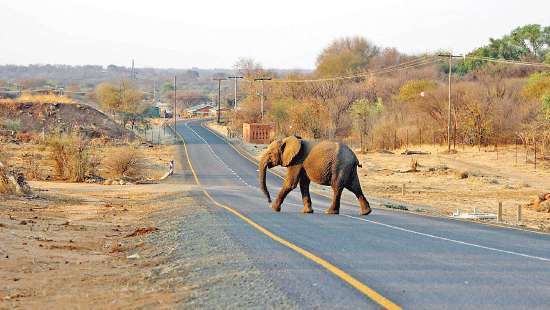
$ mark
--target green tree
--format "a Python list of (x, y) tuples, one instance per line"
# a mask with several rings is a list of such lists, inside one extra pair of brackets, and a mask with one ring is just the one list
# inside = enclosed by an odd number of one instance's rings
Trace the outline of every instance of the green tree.
[(117, 113), (122, 116), (123, 126), (130, 122), (133, 130), (135, 123), (149, 106), (143, 102), (144, 94), (134, 86), (131, 82), (126, 81), (122, 81), (117, 85), (106, 83), (99, 84), (96, 90), (96, 96), (100, 102), (103, 108), (109, 111)]
[(550, 120), (550, 92), (548, 92), (542, 99), (542, 107), (544, 115), (544, 117), (546, 120)]
[(174, 89), (174, 87), (173, 82), (169, 81), (166, 81), (161, 87), (161, 93), (164, 94), (172, 92)]
[(522, 90), (522, 94), (529, 99), (542, 100), (542, 98), (550, 92), (550, 72), (537, 72), (539, 73), (534, 73), (529, 76), (527, 82)]
[[(517, 60), (546, 61), (550, 61), (550, 30), (550, 26), (544, 27), (537, 24), (530, 24), (518, 27), (509, 34), (499, 38), (490, 38), (488, 45), (476, 49), (469, 54), (470, 56), (495, 58), (500, 59)], [(456, 72), (463, 73), (470, 71), (484, 65), (487, 62), (479, 59), (467, 59), (457, 65)]]
[(118, 110), (120, 106), (121, 102), (119, 88), (112, 84), (108, 83), (101, 83), (96, 87), (95, 91), (96, 97), (104, 110), (112, 113)]
[(427, 80), (411, 80), (403, 85), (400, 89), (397, 98), (400, 101), (411, 103), (415, 103), (421, 101), (425, 98), (426, 92), (436, 89), (438, 85), (435, 81)]
[(363, 37), (345, 37), (333, 41), (329, 46), (324, 49), (317, 59), (317, 65), (316, 72), (318, 76), (335, 76), (355, 73), (366, 70), (371, 59), (379, 53), (379, 48)]
[(550, 120), (550, 72), (539, 72), (537, 73), (533, 73), (529, 78), (526, 84), (522, 90), (522, 95), (528, 98), (539, 101), (541, 103), (541, 107), (544, 119)]
[(271, 107), (269, 111), (269, 115), (274, 122), (275, 123), (277, 132), (281, 133), (286, 135), (285, 129), (283, 125), (286, 122), (288, 122), (288, 112), (294, 101), (290, 99), (285, 99), (281, 100), (276, 100), (272, 102)]
[(383, 107), (383, 103), (381, 98), (377, 98), (377, 102), (372, 102), (365, 98), (362, 98), (354, 102), (351, 108), (351, 116), (354, 121), (354, 126), (359, 134), (360, 138), (361, 153), (365, 151), (365, 145), (364, 141), (368, 135), (371, 127), (372, 127), (374, 120), (382, 111)]

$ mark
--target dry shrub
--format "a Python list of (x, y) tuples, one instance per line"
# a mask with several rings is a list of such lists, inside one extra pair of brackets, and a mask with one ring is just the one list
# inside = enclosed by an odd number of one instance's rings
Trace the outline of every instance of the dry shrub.
[(21, 123), (19, 119), (5, 119), (0, 122), (1, 127), (5, 128), (6, 130), (10, 130), (15, 132), (19, 131), (21, 127)]
[(469, 172), (467, 171), (458, 171), (456, 172), (457, 178), (461, 179), (465, 179), (469, 177)]
[(13, 173), (0, 161), (0, 195), (12, 195), (19, 194), (26, 195), (31, 194), (31, 190), (23, 175), (21, 174)]
[(137, 147), (129, 146), (122, 149), (118, 149), (109, 155), (105, 162), (105, 165), (109, 172), (111, 178), (121, 178), (123, 177), (136, 178), (141, 175), (144, 168), (144, 159)]
[(9, 175), (7, 169), (3, 167), (0, 167), (0, 195), (12, 195), (16, 193), (16, 187), (14, 183), (9, 179)]
[(32, 142), (34, 140), (34, 136), (32, 133), (28, 132), (23, 132), (21, 133), (17, 133), (16, 135), (16, 139), (21, 142), (26, 143)]
[(50, 137), (47, 142), (50, 152), (50, 159), (55, 162), (55, 171), (58, 177), (62, 179), (74, 182), (83, 182), (85, 177), (89, 169), (90, 165), (90, 160), (88, 144), (80, 135), (70, 135)]
[(40, 169), (40, 164), (38, 160), (38, 155), (33, 153), (33, 154), (28, 153), (23, 155), (23, 159), (24, 167), (25, 178), (29, 180), (38, 180), (42, 179), (42, 175)]
[(417, 167), (418, 169), (418, 163), (417, 159), (413, 158), (411, 158), (410, 165), (411, 168), (410, 169), (411, 172), (416, 172), (418, 171)]

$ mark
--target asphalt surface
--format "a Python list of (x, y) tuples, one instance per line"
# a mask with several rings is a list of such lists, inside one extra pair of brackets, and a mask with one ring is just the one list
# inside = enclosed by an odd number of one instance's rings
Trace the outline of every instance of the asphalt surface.
[[(296, 189), (287, 196), (280, 213), (273, 212), (259, 189), (256, 166), (238, 153), (222, 139), (202, 126), (199, 120), (179, 122), (177, 129), (186, 142), (191, 162), (203, 186), (216, 201), (231, 207), (277, 235), (330, 262), (393, 302), (407, 309), (546, 309), (550, 308), (550, 235), (482, 225), (474, 223), (422, 216), (395, 211), (376, 209), (368, 216), (359, 216), (358, 204), (342, 203), (341, 214), (337, 216), (322, 213), (330, 204), (331, 199), (311, 193), (315, 214), (303, 214), (300, 191)], [(225, 223), (229, 234), (244, 248), (264, 274), (268, 276), (285, 295), (302, 308), (379, 308), (378, 304), (327, 270), (290, 249), (274, 241), (226, 210), (220, 208), (217, 214)], [(283, 180), (268, 173), (267, 182), (272, 198), (276, 195)]]

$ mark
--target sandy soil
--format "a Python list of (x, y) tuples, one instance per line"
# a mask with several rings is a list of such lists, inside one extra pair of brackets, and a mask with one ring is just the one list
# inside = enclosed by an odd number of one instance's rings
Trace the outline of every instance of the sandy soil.
[(164, 158), (176, 158), (176, 173), (160, 184), (138, 185), (108, 185), (36, 181), (30, 182), (34, 195), (30, 197), (1, 196), (0, 208), (0, 309), (137, 309), (210, 308), (239, 308), (263, 305), (269, 308), (295, 308), (294, 304), (260, 271), (238, 242), (224, 228), (225, 224), (216, 213), (221, 211), (207, 203), (186, 169), (182, 146), (175, 145), (148, 149), (149, 170), (161, 169), (157, 174), (165, 170)]
[(155, 266), (163, 263), (166, 258), (161, 249), (154, 249), (148, 240), (148, 235), (159, 233), (154, 230), (147, 232), (148, 228), (164, 229), (155, 223), (160, 211), (164, 211), (177, 201), (179, 206), (193, 205), (193, 199), (183, 191), (181, 186), (153, 185), (107, 186), (88, 184), (75, 184), (44, 182), (30, 182), (37, 196), (33, 198), (9, 197), (2, 202), (0, 209), (0, 278), (6, 280), (0, 289), (0, 308), (6, 309), (23, 308), (131, 308), (172, 304), (188, 295), (189, 288), (183, 285), (172, 289), (151, 282), (149, 278)]
[[(538, 194), (550, 191), (550, 184), (544, 180), (550, 180), (550, 170), (547, 162), (539, 163), (536, 171), (532, 162), (525, 162), (525, 153), (519, 151), (517, 164), (515, 158), (515, 147), (499, 147), (498, 156), (492, 147), (481, 151), (476, 148), (459, 148), (457, 153), (449, 155), (443, 153), (445, 147), (421, 146), (409, 147), (410, 150), (419, 150), (431, 153), (426, 155), (400, 155), (405, 150), (397, 150), (392, 154), (377, 152), (358, 155), (364, 167), (359, 170), (365, 192), (373, 196), (389, 198), (403, 202), (431, 206), (434, 213), (449, 215), (457, 210), (461, 212), (470, 212), (474, 211), (496, 213), (499, 201), (503, 203), (503, 220), (509, 224), (516, 225), (517, 204), (526, 205)], [(521, 225), (533, 228), (550, 230), (550, 214), (546, 212), (539, 212), (527, 206), (523, 208)], [(418, 172), (404, 172), (411, 168), (411, 159), (416, 159), (419, 165)], [(404, 183), (405, 195), (401, 192)]]
[[(372, 152), (357, 155), (364, 168), (358, 169), (364, 191), (367, 195), (390, 199), (387, 205), (406, 206), (412, 211), (421, 211), (430, 215), (449, 216), (456, 211), (465, 212), (486, 212), (496, 214), (499, 202), (503, 202), (503, 224), (524, 226), (530, 228), (550, 231), (550, 213), (544, 211), (550, 208), (550, 202), (544, 203), (539, 211), (528, 205), (538, 194), (550, 191), (550, 161), (539, 160), (535, 170), (532, 152), (527, 153), (520, 145), (516, 156), (516, 146), (500, 146), (496, 149), (492, 146), (480, 150), (476, 147), (458, 147), (456, 154), (445, 154), (445, 146), (421, 145), (423, 146), (410, 146), (409, 150), (422, 151), (430, 154), (420, 155), (400, 155), (405, 149), (388, 152)], [(231, 139), (234, 144), (257, 159), (267, 146), (242, 143), (240, 139)], [(219, 134), (226, 137), (226, 128), (210, 122), (208, 126)], [(411, 168), (411, 159), (418, 161), (418, 172), (405, 172)], [(517, 205), (522, 205), (522, 219), (521, 223), (516, 222)], [(330, 194), (329, 187), (313, 187)], [(403, 185), (405, 185), (405, 194), (403, 195)]]

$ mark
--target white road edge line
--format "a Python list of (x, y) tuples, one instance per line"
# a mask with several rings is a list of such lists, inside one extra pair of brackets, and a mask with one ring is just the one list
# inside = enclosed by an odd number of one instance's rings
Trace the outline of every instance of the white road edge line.
[[(486, 246), (476, 244), (443, 237), (416, 231), (396, 226), (362, 218), (357, 217), (345, 214), (341, 214), (341, 216), (352, 218), (358, 220), (363, 221), (382, 226), (389, 228), (406, 232), (431, 238), (450, 242), (463, 245), (479, 248), (496, 252), (509, 254), (543, 261), (550, 262), (550, 258), (545, 258), (543, 257), (530, 255), (513, 251), (504, 250)], [(227, 165), (213, 150), (208, 142), (185, 123), (185, 126), (191, 130), (194, 134), (206, 143), (210, 150), (216, 158), (220, 161), (229, 169)], [(289, 204), (301, 206), (303, 205), (292, 203), (287, 203)], [(319, 212), (319, 209), (315, 208), (313, 209)], [(243, 182), (248, 185), (244, 180)]]
[(463, 245), (479, 248), (487, 250), (519, 256), (534, 259), (543, 261), (550, 262), (550, 259), (543, 257), (530, 255), (513, 251), (504, 250), (495, 248), (472, 243), (457, 240), (416, 231), (396, 226), (362, 218), (345, 214), (341, 214), (342, 216), (359, 220), (382, 226), (389, 228), (406, 232), (427, 237), (446, 241)]

